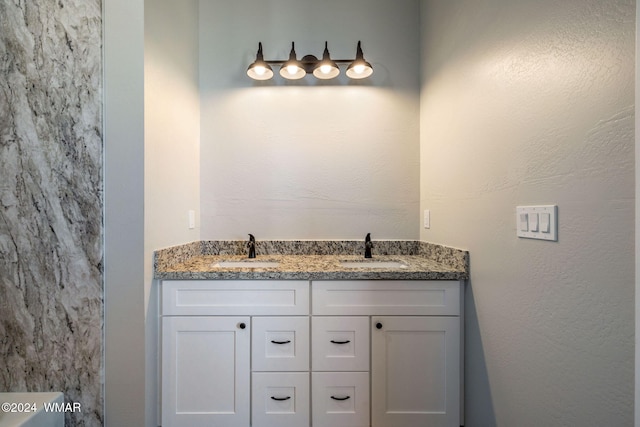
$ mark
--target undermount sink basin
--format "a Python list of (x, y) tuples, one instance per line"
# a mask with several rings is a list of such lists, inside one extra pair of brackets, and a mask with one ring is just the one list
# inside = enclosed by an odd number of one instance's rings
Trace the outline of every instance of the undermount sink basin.
[(339, 266), (346, 268), (371, 268), (394, 269), (398, 269), (407, 268), (407, 265), (405, 263), (398, 261), (377, 261), (374, 260), (370, 261), (341, 261)]
[(213, 268), (275, 268), (279, 266), (279, 262), (275, 261), (262, 261), (244, 260), (239, 261), (221, 261), (213, 264)]

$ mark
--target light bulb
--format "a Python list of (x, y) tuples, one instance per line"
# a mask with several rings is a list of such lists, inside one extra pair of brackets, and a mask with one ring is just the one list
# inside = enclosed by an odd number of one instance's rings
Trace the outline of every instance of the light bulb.
[(255, 69), (254, 70), (257, 75), (260, 76), (264, 75), (266, 71), (266, 68), (263, 66), (257, 66), (253, 68)]
[(357, 65), (353, 68), (353, 69), (356, 74), (362, 74), (364, 72), (365, 68), (365, 66), (361, 64)]
[(330, 65), (322, 65), (320, 68), (321, 72), (325, 74), (329, 74), (331, 72), (332, 68)]
[(290, 65), (286, 67), (288, 73), (293, 76), (294, 75), (298, 72), (298, 67), (295, 65)]

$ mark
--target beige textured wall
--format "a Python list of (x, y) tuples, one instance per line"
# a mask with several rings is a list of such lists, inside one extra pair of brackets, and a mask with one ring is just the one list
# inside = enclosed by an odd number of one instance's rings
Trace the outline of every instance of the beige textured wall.
[[(431, 210), (432, 229), (420, 232), (423, 240), (463, 247), (471, 252), (471, 279), (467, 294), (467, 419), (466, 426), (570, 426), (631, 425), (633, 419), (634, 213), (634, 75), (635, 1), (519, 1), (505, 0), (444, 2), (424, 0), (422, 14), (421, 171), (421, 208)], [(559, 241), (555, 243), (517, 239), (515, 227), (515, 206), (530, 204), (557, 204), (559, 208)]]

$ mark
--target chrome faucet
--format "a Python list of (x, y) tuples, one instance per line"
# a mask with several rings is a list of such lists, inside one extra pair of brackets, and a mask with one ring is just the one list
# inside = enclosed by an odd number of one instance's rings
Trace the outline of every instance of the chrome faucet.
[(370, 233), (367, 233), (366, 237), (365, 238), (365, 253), (364, 257), (367, 258), (372, 258), (372, 253), (373, 243), (372, 243)]
[(248, 258), (256, 258), (256, 254), (255, 247), (256, 245), (255, 238), (252, 234), (248, 234), (249, 236), (249, 240), (247, 244), (248, 250)]

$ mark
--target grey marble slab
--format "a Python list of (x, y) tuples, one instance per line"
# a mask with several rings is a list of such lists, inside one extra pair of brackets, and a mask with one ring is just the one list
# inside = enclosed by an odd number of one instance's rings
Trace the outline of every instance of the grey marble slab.
[(102, 31), (101, 0), (58, 0), (0, 1), (0, 200), (0, 391), (35, 392), (62, 391), (68, 403), (80, 403), (82, 412), (66, 412), (66, 426), (103, 426), (103, 403), (102, 192)]

